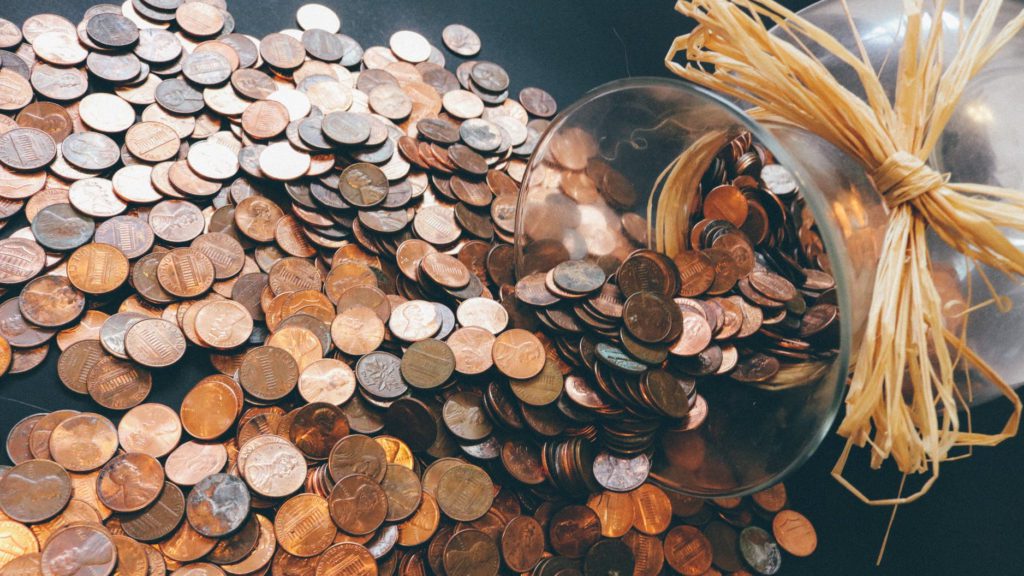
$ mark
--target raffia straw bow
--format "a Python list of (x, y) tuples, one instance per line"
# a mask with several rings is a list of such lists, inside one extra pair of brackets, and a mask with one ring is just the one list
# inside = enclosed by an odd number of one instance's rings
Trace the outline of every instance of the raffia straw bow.
[[(1024, 275), (1024, 254), (1007, 239), (1001, 229), (1024, 230), (1024, 192), (976, 184), (951, 183), (926, 163), (969, 80), (1024, 26), (1024, 11), (997, 31), (994, 25), (1002, 0), (982, 0), (976, 12), (970, 16), (969, 26), (956, 35), (957, 53), (945, 68), (942, 60), (943, 26), (932, 26), (925, 34), (923, 0), (904, 0), (905, 40), (900, 50), (895, 97), (890, 101), (865, 51), (844, 0), (859, 54), (854, 54), (826, 32), (772, 0), (678, 0), (676, 10), (699, 23), (692, 33), (676, 38), (665, 60), (669, 69), (684, 79), (753, 104), (752, 116), (792, 123), (821, 136), (861, 162), (889, 206), (889, 223), (875, 281), (873, 300), (846, 397), (847, 412), (838, 432), (849, 440), (832, 475), (864, 502), (885, 506), (916, 500), (932, 486), (952, 447), (992, 446), (1017, 433), (1022, 404), (1012, 388), (965, 343), (965, 333), (955, 334), (943, 326), (943, 303), (932, 276), (926, 232), (930, 230), (967, 257), (1007, 274)], [(876, 468), (891, 456), (904, 474), (932, 472), (920, 490), (908, 497), (872, 501), (842, 476), (852, 446), (870, 445), (872, 467)], [(968, 408), (953, 380), (956, 368), (973, 369), (994, 384), (1014, 407), (1001, 433), (989, 435), (962, 431), (959, 410)], [(861, 99), (840, 84), (802, 42), (807, 38), (854, 70), (867, 99)], [(941, 22), (945, 1), (934, 0), (929, 22)], [(790, 40), (770, 35), (765, 23), (777, 25)], [(673, 60), (683, 50), (689, 63), (683, 66)]]

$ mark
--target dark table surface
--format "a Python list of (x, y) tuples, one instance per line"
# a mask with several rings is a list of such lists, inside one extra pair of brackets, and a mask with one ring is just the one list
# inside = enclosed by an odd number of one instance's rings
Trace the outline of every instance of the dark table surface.
[[(819, 550), (809, 559), (785, 558), (782, 574), (993, 575), (1024, 574), (1024, 529), (1019, 518), (1024, 501), (1020, 491), (1024, 477), (1024, 443), (1019, 436), (998, 447), (978, 450), (970, 460), (944, 465), (940, 480), (922, 501), (899, 508), (882, 565), (874, 567), (892, 509), (866, 507), (835, 482), (828, 474), (843, 445), (833, 434), (806, 465), (786, 481), (793, 507), (807, 515), (818, 529)], [(440, 32), (447, 23), (462, 22), (477, 31), (484, 41), (481, 57), (498, 62), (510, 73), (514, 94), (521, 86), (534, 85), (548, 89), (564, 107), (590, 89), (608, 81), (626, 76), (667, 75), (661, 62), (672, 38), (686, 31), (689, 23), (673, 10), (673, 0), (519, 0), (513, 1), (323, 0), (343, 17), (343, 31), (367, 46), (385, 43), (392, 32), (402, 29), (418, 30), (440, 47)], [(66, 390), (56, 378), (56, 350), (52, 350), (45, 364), (30, 373), (0, 380), (0, 430), (4, 433), (18, 420), (32, 413), (62, 408), (97, 410), (95, 404)], [(228, 0), (240, 31), (257, 36), (294, 26), (294, 16), (301, 0)], [(209, 369), (206, 359), (193, 352), (182, 364), (157, 376), (151, 400), (177, 406), (185, 390)], [(56, 12), (77, 22), (92, 0), (0, 0), (0, 16), (18, 23), (38, 12)], [(891, 470), (867, 474), (865, 459), (853, 459), (854, 479), (875, 497), (895, 495), (901, 477)], [(975, 428), (990, 430), (1002, 425), (1009, 408), (995, 403), (974, 410)], [(784, 2), (797, 9), (812, 3), (806, 0)]]

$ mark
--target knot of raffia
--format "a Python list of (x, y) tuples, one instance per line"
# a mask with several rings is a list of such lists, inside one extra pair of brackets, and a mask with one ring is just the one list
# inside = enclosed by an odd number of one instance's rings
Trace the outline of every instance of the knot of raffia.
[(913, 200), (922, 195), (938, 189), (946, 185), (948, 180), (948, 175), (944, 175), (934, 170), (913, 154), (901, 150), (893, 154), (878, 167), (872, 175), (876, 186), (883, 196), (887, 206), (891, 209)]

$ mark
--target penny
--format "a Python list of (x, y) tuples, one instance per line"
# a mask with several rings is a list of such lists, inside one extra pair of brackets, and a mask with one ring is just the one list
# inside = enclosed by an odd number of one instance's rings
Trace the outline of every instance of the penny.
[(454, 53), (464, 57), (470, 57), (475, 55), (481, 50), (481, 41), (478, 35), (474, 31), (463, 25), (459, 24), (452, 24), (445, 27), (442, 32), (442, 38), (446, 47)]
[(48, 342), (55, 332), (54, 330), (36, 326), (27, 322), (21, 312), (18, 298), (11, 298), (0, 304), (0, 337), (3, 337), (10, 347), (19, 348), (31, 348)]
[(321, 496), (306, 493), (295, 496), (288, 500), (279, 508), (274, 521), (274, 529), (280, 546), (291, 555), (302, 557), (309, 557), (318, 555), (325, 551), (333, 542), (337, 533), (337, 529), (330, 516), (328, 501)]
[(118, 438), (116, 428), (107, 418), (96, 414), (82, 413), (63, 421), (54, 428), (49, 440), (51, 457), (68, 471), (85, 472), (100, 468), (104, 464), (113, 456), (118, 447)]
[(255, 347), (245, 354), (239, 369), (239, 382), (247, 393), (261, 400), (270, 401), (282, 398), (292, 391), (298, 380), (299, 374), (298, 364), (286, 350), (269, 346)]
[(44, 131), (34, 128), (15, 128), (0, 135), (0, 162), (12, 169), (26, 171), (37, 170), (46, 166), (52, 162), (56, 156), (57, 148), (52, 137)]
[(543, 556), (545, 544), (543, 529), (535, 519), (528, 516), (519, 516), (511, 520), (502, 531), (500, 540), (502, 556), (506, 564), (511, 570), (522, 573), (528, 572), (533, 569)]
[(211, 440), (224, 434), (232, 425), (237, 415), (237, 399), (231, 387), (218, 377), (207, 377), (194, 386), (186, 395), (182, 402), (180, 410), (181, 423), (185, 431), (199, 440)]
[(634, 528), (645, 534), (654, 535), (664, 532), (668, 527), (671, 517), (671, 502), (662, 490), (649, 483), (645, 483), (630, 493), (633, 499), (635, 507)]
[(151, 374), (144, 369), (136, 366), (130, 362), (108, 355), (99, 359), (89, 372), (87, 379), (88, 385), (88, 392), (92, 399), (105, 408), (116, 410), (126, 410), (139, 404), (147, 397), (152, 386)]
[(28, 80), (9, 68), (4, 69), (0, 69), (0, 86), (5, 89), (1, 91), (3, 95), (0, 99), (0, 110), (9, 111), (16, 111), (21, 109), (28, 105), (32, 100), (33, 94), (32, 87)]
[(176, 562), (191, 562), (201, 558), (213, 550), (217, 543), (216, 539), (206, 537), (198, 533), (188, 521), (182, 521), (171, 535), (160, 543), (160, 552), (167, 558)]
[(712, 559), (712, 551), (711, 544), (700, 530), (692, 526), (676, 526), (664, 538), (664, 550), (665, 558), (671, 567), (681, 574), (692, 576), (704, 574), (711, 567)]
[(498, 335), (494, 342), (492, 349), (492, 355), (495, 366), (505, 375), (520, 380), (528, 379), (538, 375), (544, 368), (546, 357), (543, 346), (538, 338), (526, 330), (518, 329), (511, 329)]
[(75, 288), (88, 294), (105, 294), (111, 292), (121, 286), (127, 278), (129, 269), (128, 261), (124, 254), (117, 248), (108, 244), (93, 243), (83, 246), (72, 253), (68, 260), (67, 267), (68, 279)]
[(95, 226), (94, 221), (89, 217), (77, 211), (69, 204), (54, 204), (43, 209), (37, 213), (31, 224), (31, 230), (37, 241), (41, 246), (49, 250), (62, 252), (72, 250), (85, 244), (92, 237)]
[(787, 552), (798, 557), (806, 557), (811, 555), (817, 547), (817, 535), (813, 526), (807, 518), (798, 512), (791, 510), (782, 510), (772, 519), (772, 532), (779, 545)]
[(27, 283), (23, 288), (19, 297), (20, 310), (23, 317), (30, 322), (38, 326), (49, 328), (55, 328), (68, 324), (76, 319), (84, 309), (85, 303), (84, 295), (75, 288), (66, 277), (48, 275), (39, 277)]
[(331, 517), (340, 529), (349, 534), (360, 535), (371, 533), (383, 523), (389, 511), (389, 500), (384, 488), (374, 479), (362, 474), (351, 474), (340, 479), (334, 486), (330, 494), (329, 503)]
[(493, 485), (487, 473), (477, 466), (465, 464), (453, 467), (442, 475), (438, 484), (436, 496), (439, 505), (444, 514), (456, 521), (470, 522), (479, 518), (485, 514), (492, 504), (494, 496)]
[[(470, 327), (457, 329), (449, 337), (447, 342), (455, 357), (455, 370), (460, 373), (468, 375), (482, 374), (492, 367), (494, 363), (492, 352), (495, 341), (495, 337), (489, 332), (481, 328)], [(523, 368), (516, 368), (517, 373)], [(506, 346), (505, 351), (512, 350)]]
[(172, 295), (184, 298), (188, 298), (198, 296), (206, 292), (212, 286), (214, 278), (214, 267), (210, 259), (194, 248), (176, 248), (167, 252), (160, 260), (157, 270), (157, 278), (162, 288)]
[(378, 483), (384, 478), (387, 464), (387, 457), (383, 448), (371, 438), (361, 435), (349, 435), (338, 441), (332, 448), (328, 462), (330, 474), (333, 478), (339, 480), (353, 474), (366, 475)]
[(227, 452), (222, 444), (206, 444), (190, 441), (182, 444), (167, 457), (166, 464), (167, 478), (179, 486), (193, 486), (208, 475), (222, 471), (227, 461)]
[(269, 498), (280, 498), (296, 492), (306, 481), (306, 468), (302, 453), (289, 443), (275, 443), (257, 447), (247, 458), (243, 472), (246, 482), (260, 495)]
[(357, 576), (377, 576), (378, 568), (373, 555), (362, 545), (350, 542), (342, 542), (332, 546), (325, 551), (317, 563), (315, 572), (316, 576), (340, 576), (344, 575)]
[(121, 520), (121, 526), (126, 535), (143, 542), (149, 542), (163, 539), (177, 528), (185, 513), (185, 499), (180, 489), (175, 485), (169, 482), (165, 482), (158, 499), (150, 506), (138, 512), (123, 516)]
[(114, 457), (101, 468), (97, 482), (97, 493), (101, 502), (115, 512), (133, 512), (143, 509), (157, 499), (163, 489), (164, 479), (164, 470), (158, 461), (151, 456), (140, 453), (127, 453)]
[(412, 300), (401, 304), (393, 310), (388, 323), (390, 330), (399, 338), (408, 342), (414, 342), (433, 337), (441, 328), (441, 319), (436, 307), (429, 302), (418, 300)]
[(571, 558), (578, 558), (583, 557), (587, 550), (599, 540), (601, 535), (600, 521), (595, 513), (589, 507), (577, 505), (572, 505), (561, 509), (551, 518), (548, 528), (552, 548), (558, 553)]
[(421, 389), (431, 389), (436, 388), (448, 382), (455, 370), (456, 358), (450, 347), (442, 341), (433, 339), (426, 339), (415, 342), (409, 346), (402, 358), (400, 367), (402, 376), (410, 386)]
[(0, 510), (9, 518), (20, 522), (33, 523), (45, 521), (61, 512), (71, 498), (71, 480), (64, 468), (57, 464), (46, 460), (29, 460), (16, 465), (6, 472), (0, 480)]
[(205, 536), (213, 538), (222, 537), (238, 529), (248, 516), (250, 505), (250, 496), (245, 484), (239, 477), (228, 474), (213, 474), (206, 477), (193, 487), (186, 501), (186, 515), (189, 522), (196, 531)]
[(36, 276), (42, 269), (45, 263), (45, 252), (37, 243), (31, 240), (14, 238), (6, 238), (0, 241), (0, 284), (20, 284)]
[(468, 529), (455, 533), (444, 547), (443, 562), (445, 572), (453, 576), (457, 575), (474, 576), (493, 576), (498, 574), (500, 566), (500, 556), (497, 546), (492, 538), (480, 530)]
[(134, 407), (122, 416), (117, 428), (117, 434), (121, 446), (128, 452), (139, 452), (158, 458), (166, 456), (177, 446), (181, 436), (182, 427), (177, 412), (162, 404), (148, 403)]
[(195, 319), (196, 333), (205, 344), (213, 348), (224, 350), (235, 348), (248, 341), (254, 327), (253, 320), (249, 312), (239, 303), (229, 300), (208, 303), (198, 312)]
[(207, 556), (208, 560), (218, 565), (240, 564), (224, 570), (246, 569), (249, 563), (264, 565), (261, 558), (273, 554), (273, 550), (266, 550), (275, 547), (266, 542), (273, 537), (263, 534), (263, 525), (267, 526), (268, 532), (272, 532), (272, 525), (263, 517), (256, 514), (251, 514), (237, 531), (225, 538), (220, 540)]
[(118, 560), (117, 549), (109, 533), (100, 526), (82, 525), (69, 526), (54, 533), (42, 553), (40, 560), (41, 571), (44, 576), (55, 576), (63, 574), (74, 574), (78, 576), (106, 576), (112, 573)]
[(322, 358), (324, 345), (317, 335), (310, 330), (296, 325), (280, 327), (266, 341), (267, 345), (281, 348), (290, 353), (297, 363), (300, 371), (305, 369), (308, 365)]
[(460, 261), (449, 255), (437, 252), (425, 254), (420, 263), (420, 270), (425, 276), (439, 285), (446, 288), (459, 289), (466, 287), (470, 281), (470, 272)]
[(155, 318), (140, 321), (125, 332), (125, 352), (133, 360), (145, 366), (153, 368), (160, 368), (172, 365), (181, 359), (185, 353), (186, 343), (185, 338), (177, 326), (165, 320)]
[(557, 111), (557, 103), (551, 95), (542, 89), (534, 87), (528, 87), (522, 89), (519, 94), (519, 100), (524, 108), (532, 115), (544, 118), (549, 118), (554, 116)]
[(33, 458), (30, 448), (29, 438), (32, 432), (37, 423), (44, 418), (45, 414), (40, 413), (28, 416), (20, 420), (12, 427), (7, 436), (5, 446), (8, 457), (13, 464), (19, 464)]
[(139, 122), (127, 130), (125, 137), (125, 143), (131, 153), (138, 158), (147, 162), (161, 162), (175, 157), (179, 150), (180, 142), (177, 132), (171, 127), (159, 122)]
[(337, 441), (347, 435), (349, 431), (348, 421), (343, 411), (338, 407), (332, 404), (322, 403), (312, 403), (300, 408), (294, 417), (289, 433), (291, 441), (309, 458), (316, 460), (326, 460), (330, 454), (332, 448)]
[(224, 28), (224, 18), (222, 12), (214, 6), (201, 3), (190, 3), (186, 2), (177, 7), (174, 18), (184, 31), (193, 36), (200, 37), (214, 36)]

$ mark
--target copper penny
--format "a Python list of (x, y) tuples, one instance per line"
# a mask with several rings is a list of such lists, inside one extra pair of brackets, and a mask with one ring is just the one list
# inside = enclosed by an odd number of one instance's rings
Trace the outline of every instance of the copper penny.
[(243, 234), (258, 242), (268, 242), (274, 240), (274, 232), (278, 221), (284, 214), (278, 206), (267, 198), (259, 196), (251, 196), (241, 201), (237, 206), (235, 212), (235, 223)]
[(118, 447), (118, 438), (116, 429), (109, 419), (97, 414), (84, 413), (72, 417), (60, 423), (52, 432), (49, 440), (51, 457), (68, 471), (85, 472), (100, 468), (104, 464), (113, 456)]
[(634, 501), (635, 506), (634, 527), (639, 531), (645, 534), (654, 535), (664, 532), (668, 527), (671, 517), (671, 502), (661, 489), (651, 484), (644, 484), (630, 493)]
[(97, 491), (100, 501), (109, 508), (117, 512), (133, 512), (143, 509), (156, 500), (163, 488), (164, 480), (164, 470), (158, 461), (151, 456), (140, 453), (125, 453), (112, 459), (103, 466), (97, 480)]
[(185, 337), (176, 325), (166, 320), (154, 318), (140, 321), (127, 330), (125, 337), (125, 352), (133, 360), (145, 366), (153, 368), (160, 368), (172, 365), (183, 357), (186, 347)]
[(0, 510), (8, 517), (19, 522), (32, 523), (45, 521), (61, 512), (71, 498), (71, 480), (64, 468), (53, 462), (45, 460), (28, 460), (8, 470), (0, 480)]
[(493, 486), (490, 478), (485, 471), (475, 465), (466, 464), (452, 467), (442, 475), (438, 484), (436, 496), (442, 511), (449, 517), (458, 521), (469, 522), (477, 519), (484, 515), (490, 507), (494, 497)]
[(200, 440), (211, 440), (220, 436), (230, 429), (237, 415), (237, 399), (232, 388), (217, 377), (206, 377), (188, 392), (182, 402), (180, 412), (182, 427), (192, 436)]
[(0, 284), (7, 285), (22, 283), (36, 276), (42, 269), (45, 264), (45, 252), (37, 243), (31, 240), (15, 238), (6, 238), (0, 241)]
[(182, 244), (191, 241), (203, 233), (205, 222), (201, 210), (194, 204), (185, 200), (169, 199), (160, 202), (153, 206), (149, 213), (148, 221), (155, 236), (163, 241), (176, 244)]
[(19, 296), (20, 309), (23, 317), (30, 322), (42, 327), (55, 328), (68, 324), (76, 319), (84, 309), (85, 303), (85, 296), (75, 288), (67, 278), (62, 276), (48, 275), (36, 278), (24, 286)]
[(458, 373), (469, 375), (482, 374), (493, 366), (493, 360), (492, 349), (496, 338), (488, 331), (482, 328), (470, 327), (457, 329), (448, 337), (447, 342), (455, 357), (455, 369)]
[(332, 448), (328, 461), (329, 470), (331, 477), (339, 480), (347, 476), (355, 474), (368, 476), (378, 483), (384, 478), (388, 461), (386, 453), (379, 443), (367, 436), (356, 434), (345, 437), (338, 441)]
[(333, 542), (337, 533), (337, 529), (331, 518), (328, 501), (323, 497), (308, 493), (295, 496), (281, 505), (275, 518), (274, 527), (280, 546), (293, 556), (306, 557), (315, 556), (325, 551)]
[(134, 407), (123, 415), (117, 427), (117, 434), (121, 446), (129, 452), (140, 452), (158, 458), (168, 455), (178, 444), (181, 437), (182, 427), (177, 413), (166, 405), (154, 403), (147, 403)]
[(356, 306), (346, 310), (337, 316), (332, 323), (331, 328), (332, 339), (339, 350), (347, 354), (359, 356), (367, 354), (377, 349), (381, 344), (385, 335), (385, 325), (373, 310), (364, 306)]
[(176, 248), (166, 253), (160, 261), (157, 271), (157, 277), (162, 287), (168, 292), (176, 296), (186, 298), (194, 297), (204, 293), (212, 286), (214, 278), (214, 267), (210, 259), (194, 248)]
[(240, 304), (231, 300), (224, 300), (209, 303), (201, 308), (195, 319), (196, 332), (200, 339), (209, 346), (217, 349), (224, 350), (235, 348), (248, 341), (253, 329), (253, 319), (247, 309)]
[(216, 539), (206, 537), (197, 532), (188, 521), (182, 521), (171, 535), (160, 543), (160, 550), (165, 557), (176, 562), (191, 562), (201, 558), (213, 550), (217, 543)]
[(806, 557), (811, 555), (817, 547), (817, 535), (813, 526), (807, 518), (798, 512), (791, 510), (781, 510), (772, 520), (772, 532), (780, 546), (789, 553), (799, 557)]
[(681, 574), (688, 576), (698, 576), (703, 574), (711, 567), (712, 559), (712, 553), (711, 542), (694, 526), (676, 526), (665, 536), (664, 545), (665, 558), (671, 567)]
[(334, 545), (324, 551), (316, 565), (315, 576), (378, 576), (378, 567), (373, 555), (362, 545), (351, 542), (343, 542)]
[(209, 444), (190, 441), (182, 444), (167, 457), (166, 464), (166, 471), (168, 479), (180, 486), (192, 486), (208, 475), (219, 472), (223, 469), (227, 461), (227, 453), (225, 447), (221, 444)]
[(302, 453), (290, 443), (280, 443), (266, 444), (256, 448), (247, 457), (243, 471), (245, 480), (254, 491), (267, 498), (279, 498), (290, 495), (302, 487), (306, 479), (306, 465)]
[(520, 329), (512, 329), (498, 335), (493, 344), (492, 354), (495, 365), (500, 371), (510, 377), (522, 380), (534, 377), (542, 371), (545, 365), (546, 355), (540, 340), (530, 332)]
[(348, 421), (343, 411), (338, 407), (332, 404), (322, 403), (313, 403), (300, 408), (293, 419), (290, 431), (290, 438), (299, 449), (309, 458), (316, 460), (326, 460), (330, 454), (332, 448), (337, 441), (347, 435), (349, 431)]
[(113, 571), (118, 559), (116, 546), (108, 532), (101, 527), (89, 525), (67, 526), (53, 534), (41, 556), (41, 569), (44, 576), (72, 575), (77, 576), (109, 576)]
[(239, 369), (239, 381), (246, 392), (258, 399), (266, 401), (273, 401), (284, 397), (293, 390), (298, 381), (299, 375), (298, 364), (288, 352), (280, 348), (269, 346), (255, 347), (245, 354)]
[(445, 573), (455, 576), (497, 576), (500, 566), (500, 554), (494, 539), (480, 530), (468, 529), (455, 533), (444, 548), (443, 561)]
[(371, 533), (383, 523), (388, 513), (388, 498), (385, 491), (374, 478), (360, 474), (352, 474), (342, 478), (334, 485), (328, 500), (332, 519), (339, 528), (348, 534), (359, 535)]
[(117, 247), (107, 244), (90, 243), (76, 250), (68, 259), (67, 268), (69, 280), (74, 287), (88, 294), (105, 294), (111, 292), (121, 286), (128, 277), (129, 269), (128, 259)]
[(139, 404), (147, 397), (152, 386), (151, 374), (146, 370), (130, 362), (112, 356), (106, 355), (98, 360), (89, 372), (88, 381), (88, 393), (97, 403), (106, 408), (114, 410), (126, 410)]

